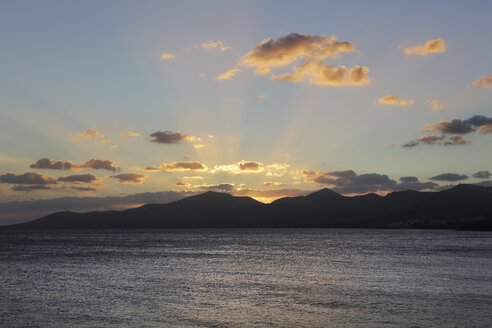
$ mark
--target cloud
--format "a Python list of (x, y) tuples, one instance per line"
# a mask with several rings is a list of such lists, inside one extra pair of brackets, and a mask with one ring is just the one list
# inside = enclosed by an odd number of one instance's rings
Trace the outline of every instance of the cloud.
[(431, 180), (444, 181), (448, 181), (452, 182), (457, 181), (468, 179), (468, 176), (460, 174), (454, 173), (444, 173), (432, 177), (430, 178)]
[(97, 189), (93, 187), (87, 187), (75, 186), (71, 186), (70, 188), (75, 190), (84, 192), (85, 191), (97, 191)]
[(87, 169), (101, 169), (115, 172), (116, 171), (120, 170), (120, 169), (114, 161), (109, 160), (95, 159), (91, 159), (84, 164), (83, 163), (82, 168)]
[(409, 183), (414, 183), (418, 182), (418, 178), (414, 176), (408, 176), (404, 177), (400, 177), (400, 179), (398, 179), (402, 182)]
[(51, 186), (43, 185), (14, 185), (12, 189), (14, 191), (19, 191), (28, 192), (38, 190), (50, 190), (52, 189)]
[(92, 174), (83, 174), (81, 175), (73, 175), (61, 177), (58, 177), (58, 181), (64, 182), (77, 183), (90, 183), (98, 180), (96, 176)]
[(229, 193), (233, 191), (234, 191), (234, 185), (229, 183), (221, 183), (223, 184), (213, 185), (204, 185), (198, 186), (200, 189), (208, 191), (213, 191), (218, 192)]
[(492, 125), (492, 119), (484, 116), (476, 115), (466, 120), (456, 119), (451, 119), (450, 121), (442, 120), (438, 123), (430, 125), (426, 123), (426, 131), (438, 131), (443, 133), (462, 134), (467, 134), (476, 131), (476, 128), (487, 129), (489, 125)]
[(410, 141), (402, 145), (403, 148), (411, 148), (415, 147), (419, 145), (419, 141), (417, 140), (413, 140), (411, 141)]
[(432, 124), (433, 125), (426, 124), (426, 131), (438, 131), (443, 133), (462, 134), (467, 134), (476, 131), (471, 124), (465, 120), (456, 119), (452, 119), (451, 121), (442, 120), (438, 123)]
[(314, 177), (311, 174), (311, 178), (308, 181), (314, 182), (319, 184), (328, 185), (332, 187), (334, 191), (343, 194), (362, 194), (370, 192), (381, 192), (385, 193), (393, 191), (408, 190), (433, 190), (439, 186), (432, 182), (421, 182), (415, 177), (401, 177), (399, 183), (384, 174), (371, 173), (361, 174), (357, 174), (351, 170), (345, 171), (317, 172), (318, 176)]
[(355, 52), (355, 47), (348, 42), (344, 42), (338, 41), (335, 37), (317, 36), (309, 34), (293, 33), (289, 33), (275, 40), (268, 38), (257, 45), (249, 52), (241, 58), (240, 63), (248, 67), (255, 68), (255, 73), (262, 75), (271, 73), (271, 68), (289, 65), (300, 59), (319, 60), (323, 60), (329, 57), (338, 58), (342, 52)]
[(178, 131), (174, 132), (168, 131), (158, 131), (153, 133), (149, 136), (151, 137), (150, 141), (153, 142), (164, 144), (179, 144), (182, 140), (192, 142), (198, 139), (193, 136), (185, 135), (182, 134)]
[(297, 83), (306, 81), (311, 84), (322, 86), (353, 86), (366, 85), (370, 83), (370, 80), (367, 74), (370, 68), (357, 66), (349, 70), (347, 67), (343, 66), (338, 67), (327, 65), (319, 61), (306, 61), (301, 67), (294, 67), (294, 73), (287, 73), (278, 76), (272, 74), (270, 81), (288, 81)]
[[(324, 174), (331, 176), (338, 177), (342, 178), (353, 177), (357, 175), (353, 170), (346, 170), (342, 171), (333, 171), (327, 172)], [(315, 171), (310, 171), (313, 172)]]
[(43, 169), (66, 170), (72, 170), (95, 169), (102, 169), (112, 171), (116, 171), (120, 169), (114, 161), (98, 159), (91, 159), (82, 165), (74, 164), (70, 161), (54, 161), (48, 158), (43, 158), (38, 160), (34, 163), (30, 165), (30, 168), (37, 169)]
[(412, 105), (414, 104), (414, 100), (404, 99), (399, 99), (399, 96), (387, 95), (378, 99), (378, 104), (390, 105), (394, 105), (405, 106)]
[(111, 148), (109, 149), (116, 149), (120, 147), (117, 145), (113, 145), (109, 147)]
[(232, 80), (232, 79), (237, 73), (241, 72), (241, 70), (237, 68), (233, 68), (217, 76), (216, 79), (220, 81), (221, 80)]
[(74, 165), (71, 161), (54, 161), (48, 158), (43, 158), (38, 160), (34, 163), (30, 165), (30, 168), (35, 169), (48, 169), (67, 170), (71, 170), (75, 169), (79, 166), (78, 165)]
[[(357, 66), (350, 69), (344, 66), (337, 67), (325, 64), (323, 61), (328, 58), (339, 58), (343, 52), (354, 52), (355, 48), (350, 42), (338, 41), (336, 37), (318, 36), (309, 34), (295, 33), (289, 33), (275, 40), (270, 38), (263, 41), (246, 54), (240, 60), (240, 64), (255, 69), (255, 73), (261, 75), (270, 75), (270, 81), (286, 81), (298, 83), (303, 82), (307, 82), (314, 85), (325, 86), (352, 86), (365, 85), (370, 83), (370, 79), (368, 76), (369, 68), (365, 67)], [(287, 73), (279, 75), (273, 74), (272, 69), (294, 64), (297, 60), (303, 60), (300, 66), (292, 66), (293, 73)]]
[(234, 164), (226, 165), (216, 165), (210, 173), (223, 172), (232, 174), (253, 173), (259, 173), (265, 170), (263, 164), (255, 161), (248, 161), (242, 160), (242, 161)]
[(437, 39), (430, 40), (426, 42), (424, 43), (426, 44), (420, 44), (414, 47), (405, 48), (404, 51), (405, 55), (409, 56), (416, 55), (422, 56), (426, 56), (433, 53), (442, 53), (446, 51), (447, 50), (446, 45), (444, 40), (440, 38), (435, 38)]
[(176, 186), (185, 186), (187, 187), (192, 186), (188, 183), (183, 181), (178, 181), (176, 184)]
[(433, 110), (438, 111), (442, 110), (444, 106), (441, 104), (436, 100), (431, 100), (433, 101), (428, 100), (427, 102), (430, 104)]
[(147, 177), (146, 175), (129, 173), (123, 173), (125, 174), (121, 174), (112, 176), (110, 177), (118, 179), (118, 182), (124, 184), (131, 183), (138, 184), (142, 183), (145, 178)]
[(127, 131), (128, 132), (124, 132), (123, 135), (124, 136), (139, 136), (140, 134), (135, 132)]
[(492, 86), (492, 76), (488, 75), (486, 75), (474, 81), (473, 82), (472, 84), (474, 88), (486, 88)]
[(158, 167), (153, 166), (149, 166), (144, 169), (147, 171), (163, 171), (167, 172), (174, 171), (206, 171), (207, 167), (203, 164), (199, 162), (193, 161), (189, 162), (179, 162), (167, 163), (163, 163)]
[(164, 53), (161, 55), (161, 59), (164, 60), (168, 60), (176, 58), (176, 55), (175, 55), (171, 53)]
[(17, 175), (17, 174), (9, 172), (0, 176), (0, 183), (14, 184), (33, 185), (44, 185), (55, 184), (57, 183), (56, 178), (48, 175), (41, 175), (37, 173), (29, 172)]
[(473, 141), (470, 139), (465, 139), (461, 136), (457, 135), (454, 135), (449, 137), (449, 141), (444, 142), (444, 146), (457, 145), (466, 145), (471, 143)]
[(218, 49), (219, 50), (222, 52), (224, 52), (231, 49), (231, 47), (230, 46), (226, 46), (222, 40), (217, 41), (215, 42), (210, 40), (210, 41), (203, 42), (201, 45), (202, 48), (206, 50)]
[(427, 135), (425, 136), (420, 137), (418, 141), (429, 145), (434, 144), (441, 144), (441, 141), (446, 137), (442, 135)]
[(200, 149), (198, 148), (203, 148), (206, 146), (202, 144), (195, 144), (194, 143), (193, 148)]
[(488, 179), (492, 174), (488, 171), (478, 171), (472, 175), (472, 177), (480, 179)]
[(282, 186), (286, 186), (289, 184), (282, 182), (274, 182), (271, 181), (267, 182), (263, 182), (263, 185), (267, 187), (275, 187)]
[(439, 145), (450, 146), (465, 145), (469, 144), (473, 141), (470, 139), (465, 139), (461, 136), (457, 135), (453, 135), (448, 137), (445, 135), (427, 135), (423, 136), (416, 140), (414, 140), (402, 145), (402, 147), (406, 148), (410, 148), (418, 146), (419, 144), (432, 145)]
[(488, 124), (484, 125), (480, 126), (480, 127), (477, 132), (480, 133), (491, 133), (492, 131), (492, 124)]
[(104, 133), (103, 135), (100, 131), (91, 129), (88, 129), (84, 131), (80, 131), (78, 134), (78, 138), (83, 139), (99, 139), (104, 138)]
[[(450, 121), (442, 120), (440, 122), (433, 124), (426, 124), (425, 132), (431, 132), (436, 131), (442, 133), (440, 137), (435, 135), (431, 136), (424, 136), (417, 140), (413, 140), (401, 146), (405, 148), (412, 148), (417, 146), (421, 143), (432, 144), (443, 144), (444, 146), (455, 145), (466, 145), (471, 143), (472, 139), (464, 139), (461, 135), (467, 134), (475, 132), (482, 133), (487, 133), (492, 132), (492, 118), (487, 117), (480, 115), (476, 115), (465, 120), (459, 119), (451, 119)], [(447, 138), (445, 133), (455, 134)], [(426, 142), (434, 138), (436, 142)], [(442, 143), (438, 140), (443, 140), (443, 143)]]

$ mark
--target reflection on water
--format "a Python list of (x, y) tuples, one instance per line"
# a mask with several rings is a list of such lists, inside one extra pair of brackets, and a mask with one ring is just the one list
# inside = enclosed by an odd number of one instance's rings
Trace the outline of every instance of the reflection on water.
[(324, 230), (182, 230), (181, 231), (87, 232), (0, 233), (0, 316), (3, 327), (300, 327), (490, 327), (492, 319), (492, 233), (442, 231)]

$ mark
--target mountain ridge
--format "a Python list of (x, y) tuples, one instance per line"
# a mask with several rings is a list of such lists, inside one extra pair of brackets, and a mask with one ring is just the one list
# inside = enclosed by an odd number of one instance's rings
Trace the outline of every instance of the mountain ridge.
[(30, 222), (1, 227), (3, 229), (114, 229), (193, 228), (429, 228), (445, 228), (458, 229), (466, 226), (473, 227), (470, 223), (492, 215), (492, 187), (487, 187), (461, 184), (445, 191), (433, 192), (422, 192), (409, 190), (393, 192), (383, 196), (372, 193), (349, 197), (341, 195), (332, 190), (325, 188), (304, 196), (281, 198), (269, 204), (262, 203), (250, 197), (238, 197), (225, 193), (219, 193), (210, 191), (165, 204), (148, 204), (120, 211), (100, 211), (81, 213), (67, 211), (53, 213)]

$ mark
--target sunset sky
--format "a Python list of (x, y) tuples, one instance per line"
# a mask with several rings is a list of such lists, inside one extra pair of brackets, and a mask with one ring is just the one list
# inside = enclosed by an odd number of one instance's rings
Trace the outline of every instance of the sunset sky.
[[(61, 209), (123, 208), (148, 202), (169, 201), (197, 192), (212, 190), (252, 196), (267, 203), (278, 197), (300, 195), (325, 187), (347, 195), (375, 192), (382, 194), (405, 189), (436, 191), (458, 183), (492, 184), (492, 42), (492, 1), (413, 1), (316, 1), (210, 1), (1, 1), (0, 6), (0, 186), (0, 223)], [(82, 197), (84, 208), (79, 208), (62, 197)], [(21, 213), (31, 203), (31, 214)]]

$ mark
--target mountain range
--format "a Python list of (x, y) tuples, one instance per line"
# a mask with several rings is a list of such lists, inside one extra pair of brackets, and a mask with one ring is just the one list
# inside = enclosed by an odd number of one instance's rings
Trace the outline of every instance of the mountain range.
[(149, 204), (121, 211), (104, 211), (80, 213), (66, 211), (54, 213), (29, 222), (2, 227), (2, 229), (143, 229), (166, 228), (409, 228), (490, 230), (492, 210), (492, 187), (461, 184), (450, 189), (437, 192), (399, 191), (382, 196), (372, 193), (360, 196), (346, 197), (328, 189), (323, 189), (305, 196), (281, 198), (269, 204), (265, 204), (248, 197), (237, 197), (224, 193), (208, 192), (165, 204)]

